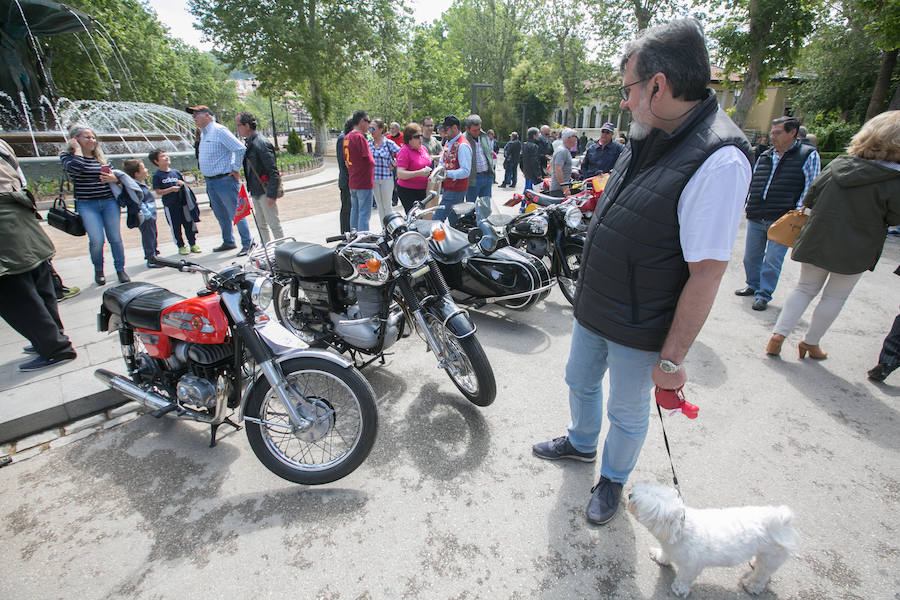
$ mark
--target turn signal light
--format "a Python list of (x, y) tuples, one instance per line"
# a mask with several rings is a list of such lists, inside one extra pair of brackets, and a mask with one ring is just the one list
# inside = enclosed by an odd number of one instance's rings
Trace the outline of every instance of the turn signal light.
[(446, 238), (446, 232), (441, 228), (437, 228), (432, 233), (432, 239), (438, 242), (443, 242)]
[(377, 273), (381, 267), (381, 261), (376, 258), (371, 258), (366, 261), (366, 265), (369, 271), (373, 273)]

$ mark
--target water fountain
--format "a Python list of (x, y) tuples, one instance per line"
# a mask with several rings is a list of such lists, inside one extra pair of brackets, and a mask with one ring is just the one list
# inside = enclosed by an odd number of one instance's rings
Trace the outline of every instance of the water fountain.
[[(114, 165), (131, 156), (145, 158), (150, 149), (159, 147), (168, 151), (176, 168), (184, 169), (196, 167), (193, 146), (195, 126), (191, 117), (183, 111), (160, 105), (136, 102), (89, 100), (74, 100), (58, 97), (48, 62), (37, 39), (42, 36), (85, 33), (95, 48), (94, 35), (99, 36), (113, 47), (122, 76), (127, 85), (132, 85), (127, 67), (121, 60), (112, 39), (100, 23), (81, 11), (49, 0), (7, 0), (8, 10), (0, 16), (0, 137), (13, 146), (28, 178), (55, 178), (61, 173), (57, 156), (66, 147), (66, 132), (73, 124), (89, 126), (98, 137), (105, 153)], [(119, 84), (105, 64), (93, 64), (98, 74), (116, 88)]]

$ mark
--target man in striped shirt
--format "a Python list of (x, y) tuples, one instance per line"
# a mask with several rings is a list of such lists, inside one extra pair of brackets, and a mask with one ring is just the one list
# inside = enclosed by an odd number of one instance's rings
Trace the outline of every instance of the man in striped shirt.
[[(232, 226), (236, 210), (240, 183), (240, 171), (246, 147), (227, 127), (217, 123), (210, 109), (203, 104), (185, 109), (192, 115), (201, 135), (198, 153), (199, 168), (206, 180), (206, 189), (210, 204), (222, 232), (223, 243), (213, 249), (214, 253), (236, 248)], [(243, 256), (249, 253), (253, 240), (245, 217), (236, 224), (241, 239), (242, 247), (237, 256)]]

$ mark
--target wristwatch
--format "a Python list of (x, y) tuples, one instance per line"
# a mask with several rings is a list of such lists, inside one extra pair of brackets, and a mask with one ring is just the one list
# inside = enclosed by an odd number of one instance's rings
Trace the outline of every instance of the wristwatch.
[(658, 361), (658, 365), (661, 371), (667, 374), (671, 374), (679, 371), (682, 367), (682, 365), (675, 364), (674, 362), (665, 359), (661, 359)]

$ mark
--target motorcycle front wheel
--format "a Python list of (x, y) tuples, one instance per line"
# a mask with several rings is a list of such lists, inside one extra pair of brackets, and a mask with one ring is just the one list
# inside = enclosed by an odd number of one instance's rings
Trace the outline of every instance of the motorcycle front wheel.
[(279, 397), (264, 377), (257, 382), (247, 403), (245, 415), (260, 422), (246, 421), (246, 433), (251, 447), (259, 460), (273, 473), (291, 482), (310, 485), (326, 484), (342, 478), (354, 471), (367, 457), (374, 443), (377, 429), (377, 413), (374, 391), (355, 367), (345, 368), (327, 360), (311, 357), (302, 357), (284, 361), (280, 366), (290, 386), (300, 391), (309, 401), (300, 412), (314, 423), (306, 431), (292, 432), (289, 416)]
[(572, 277), (566, 278), (563, 271), (560, 267), (560, 271), (557, 275), (557, 279), (559, 287), (567, 301), (574, 306), (576, 285), (581, 265), (581, 260), (584, 248), (582, 243), (576, 242), (570, 242), (565, 245), (563, 254), (559, 259), (567, 264)]
[(273, 287), (274, 308), (278, 322), (300, 339), (306, 343), (312, 345), (316, 337), (316, 332), (307, 325), (305, 321), (292, 307), (299, 303), (309, 302), (301, 290), (296, 298), (292, 293), (292, 287), (290, 283), (284, 284), (276, 283)]
[(461, 338), (456, 337), (443, 323), (441, 319), (431, 314), (426, 314), (426, 321), (431, 332), (441, 349), (446, 361), (444, 368), (453, 383), (470, 402), (481, 407), (489, 406), (496, 399), (496, 383), (492, 368), (480, 344), (474, 334)]

